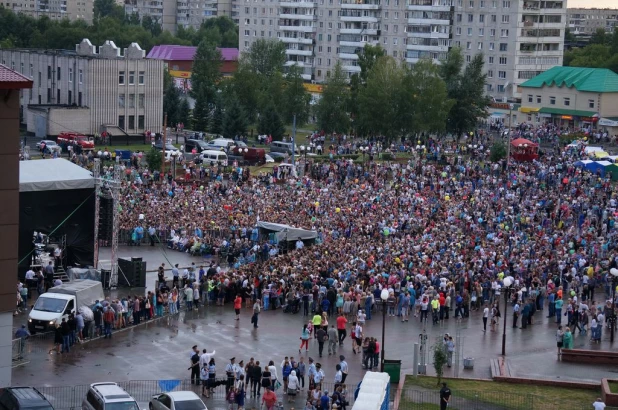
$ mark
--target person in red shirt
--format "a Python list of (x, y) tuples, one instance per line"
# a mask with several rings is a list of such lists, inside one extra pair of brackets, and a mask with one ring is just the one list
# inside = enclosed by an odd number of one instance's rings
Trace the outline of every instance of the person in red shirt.
[(105, 333), (105, 337), (103, 338), (111, 338), (112, 336), (112, 325), (115, 319), (115, 315), (113, 310), (108, 305), (107, 309), (103, 315), (104, 327)]
[(336, 319), (338, 336), (338, 341), (340, 346), (343, 346), (343, 342), (347, 335), (346, 326), (347, 322), (348, 322), (343, 313), (340, 313), (339, 317)]
[(443, 319), (444, 321), (445, 311), (445, 305), (446, 299), (444, 293), (441, 292), (439, 298), (439, 303), (440, 309), (439, 314), (441, 322)]
[(237, 294), (235, 299), (234, 300), (234, 307), (236, 315), (236, 319), (234, 320), (239, 320), (240, 311), (242, 304), (242, 299), (240, 295), (241, 294)]
[(272, 391), (270, 387), (265, 387), (265, 391), (262, 397), (262, 402), (265, 406), (267, 410), (273, 410), (274, 406), (277, 402), (277, 398), (276, 394)]

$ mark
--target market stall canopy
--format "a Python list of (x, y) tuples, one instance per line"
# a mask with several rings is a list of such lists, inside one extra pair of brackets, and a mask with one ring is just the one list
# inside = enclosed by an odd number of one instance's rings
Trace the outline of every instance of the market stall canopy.
[(617, 181), (618, 179), (618, 165), (614, 164), (610, 165), (605, 168), (605, 172), (610, 174), (613, 181)]
[(585, 167), (592, 163), (594, 161), (590, 160), (583, 160), (579, 161), (576, 161), (574, 165), (578, 167)]
[(604, 151), (593, 151), (592, 154), (593, 157), (598, 158), (608, 158), (610, 154)]
[(585, 153), (588, 154), (595, 152), (602, 151), (604, 151), (602, 147), (590, 146), (589, 146), (585, 148)]
[(511, 140), (511, 145), (515, 146), (516, 147), (524, 146), (526, 145), (530, 147), (534, 147), (538, 145), (537, 144), (529, 140), (523, 138), (519, 138), (512, 141)]
[(275, 235), (278, 241), (286, 240), (289, 241), (295, 241), (300, 238), (302, 241), (316, 239), (318, 235), (316, 231), (301, 229), (303, 228), (296, 228), (288, 225), (275, 223), (265, 222), (261, 221), (257, 223), (258, 228), (271, 232), (275, 232)]
[(91, 172), (65, 159), (57, 158), (59, 159), (47, 159), (24, 161), (20, 161), (19, 187), (19, 192), (73, 190), (94, 188), (95, 183), (94, 178)]

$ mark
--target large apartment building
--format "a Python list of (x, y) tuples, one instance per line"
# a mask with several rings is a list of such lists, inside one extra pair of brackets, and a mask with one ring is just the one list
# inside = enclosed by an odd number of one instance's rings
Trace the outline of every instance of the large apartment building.
[(18, 13), (22, 13), (37, 18), (45, 16), (53, 20), (59, 20), (68, 19), (72, 21), (79, 20), (83, 20), (89, 24), (92, 24), (94, 12), (94, 0), (0, 0), (0, 6)]
[(111, 40), (97, 48), (85, 38), (74, 50), (0, 49), (0, 62), (32, 80), (33, 88), (21, 91), (20, 104), (22, 121), (27, 124), (28, 131), (42, 137), (68, 131), (91, 135), (106, 131), (113, 135), (130, 134), (141, 134), (147, 131), (160, 132), (162, 123), (163, 101), (163, 81), (164, 61), (145, 58), (145, 53), (136, 42), (121, 51)]
[(324, 82), (338, 60), (349, 75), (359, 71), (358, 56), (365, 44), (380, 44), (390, 56), (413, 64), (422, 58), (430, 58), (437, 62), (445, 58), (451, 46), (462, 47), (466, 61), (470, 61), (473, 55), (480, 52), (484, 54), (488, 77), (487, 94), (503, 102), (520, 96), (516, 86), (549, 68), (562, 64), (563, 38), (566, 21), (566, 1), (515, 0), (305, 0), (238, 0), (239, 14), (239, 50), (247, 50), (256, 39), (278, 39), (286, 43), (287, 65), (299, 65), (303, 71), (303, 79)]
[(568, 26), (572, 34), (580, 36), (590, 36), (596, 32), (600, 28), (605, 30), (607, 34), (613, 33), (615, 28), (618, 24), (618, 2), (615, 9), (597, 9), (569, 8), (567, 11)]
[(192, 27), (198, 29), (203, 21), (207, 19), (219, 16), (227, 16), (233, 19), (232, 12), (232, 0), (125, 0), (125, 12), (128, 14), (137, 14), (141, 17), (149, 16), (160, 24), (163, 30), (167, 30), (175, 34), (179, 26), (186, 28)]

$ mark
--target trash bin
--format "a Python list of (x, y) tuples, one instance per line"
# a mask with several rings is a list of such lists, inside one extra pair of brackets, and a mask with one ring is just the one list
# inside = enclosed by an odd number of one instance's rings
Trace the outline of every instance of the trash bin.
[(468, 357), (464, 358), (464, 369), (473, 369), (474, 365), (474, 361), (475, 359), (471, 357)]
[(384, 359), (384, 372), (389, 374), (391, 383), (399, 383), (400, 379), (401, 367), (401, 360), (388, 360)]

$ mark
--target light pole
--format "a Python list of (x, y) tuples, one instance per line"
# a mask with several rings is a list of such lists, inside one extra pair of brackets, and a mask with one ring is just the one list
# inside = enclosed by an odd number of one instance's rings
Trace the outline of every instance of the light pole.
[(384, 363), (385, 345), (384, 347), (385, 341), (385, 326), (387, 306), (386, 305), (389, 295), (388, 289), (382, 289), (381, 294), (380, 292), (380, 297), (382, 301), (383, 311), (382, 333), (381, 354), (381, 372), (384, 372)]
[(368, 151), (368, 147), (362, 146), (359, 148), (363, 155), (363, 163), (365, 160), (365, 155), (367, 152)]
[(613, 268), (609, 270), (612, 277), (612, 290), (611, 294), (612, 298), (611, 304), (612, 308), (611, 310), (611, 314), (609, 318), (611, 328), (610, 329), (610, 342), (614, 342), (615, 331), (616, 323), (615, 300), (615, 294), (616, 284), (618, 280), (618, 269)]
[(507, 136), (507, 160), (506, 169), (508, 173), (508, 171), (510, 160), (510, 156), (511, 136), (511, 131), (512, 115), (512, 111), (514, 107), (514, 103), (510, 103), (509, 106), (509, 124)]
[(514, 279), (510, 276), (506, 276), (503, 281), (505, 296), (505, 306), (503, 314), (504, 318), (504, 322), (502, 338), (502, 356), (506, 356), (506, 337), (507, 315), (508, 302)]
[(304, 156), (303, 171), (303, 176), (305, 173), (306, 165), (307, 159), (306, 161), (307, 155), (308, 147), (304, 145), (300, 145), (299, 148), (301, 156)]

